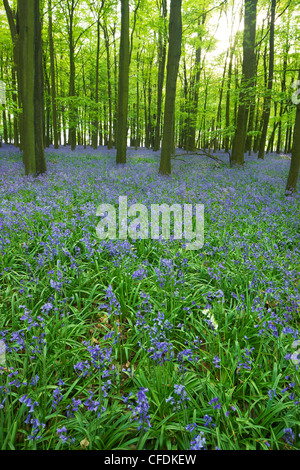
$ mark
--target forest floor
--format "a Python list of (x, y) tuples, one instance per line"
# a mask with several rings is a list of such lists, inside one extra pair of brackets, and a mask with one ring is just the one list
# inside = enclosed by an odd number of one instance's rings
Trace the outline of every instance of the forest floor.
[[(10, 145), (0, 148), (0, 329), (0, 449), (41, 449), (160, 450), (219, 449), (223, 450), (300, 449), (299, 403), (300, 395), (299, 369), (295, 341), (299, 340), (300, 280), (300, 196), (286, 197), (284, 192), (290, 161), (290, 156), (271, 154), (260, 162), (255, 155), (247, 158), (244, 168), (231, 170), (225, 153), (215, 154), (222, 163), (203, 156), (181, 155), (172, 159), (172, 174), (169, 178), (158, 176), (159, 152), (129, 148), (127, 166), (115, 167), (115, 150), (79, 148), (73, 153), (67, 148), (46, 150), (48, 173), (37, 178), (25, 177), (20, 153)], [(186, 250), (184, 240), (99, 240), (96, 235), (97, 207), (104, 202), (118, 207), (120, 196), (127, 196), (129, 204), (203, 204), (205, 208), (204, 246), (198, 250)]]

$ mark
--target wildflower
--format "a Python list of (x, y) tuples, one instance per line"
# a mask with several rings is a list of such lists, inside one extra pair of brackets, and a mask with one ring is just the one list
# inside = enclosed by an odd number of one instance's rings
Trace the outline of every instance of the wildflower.
[(49, 302), (45, 304), (41, 307), (41, 311), (44, 313), (47, 313), (48, 314), (50, 310), (54, 309), (53, 308), (53, 304)]
[(213, 363), (215, 367), (216, 368), (220, 368), (221, 366), (219, 364), (221, 361), (219, 357), (218, 356), (214, 356)]
[(213, 418), (206, 414), (204, 417), (205, 422), (204, 425), (206, 427), (215, 427), (215, 425), (212, 421)]
[(206, 442), (204, 433), (202, 432), (201, 432), (197, 435), (196, 435), (191, 443), (191, 450), (206, 450), (205, 447)]
[(192, 424), (186, 426), (185, 429), (188, 431), (192, 432), (197, 428), (197, 424), (196, 423), (192, 423)]
[(295, 436), (295, 435), (291, 428), (285, 428), (284, 431), (284, 438), (288, 444), (293, 445), (294, 440)]
[(214, 405), (214, 409), (220, 409), (221, 407), (221, 402), (218, 401), (220, 400), (219, 397), (216, 397), (212, 399), (209, 403), (211, 406), (214, 403), (216, 403), (216, 405)]
[[(149, 410), (150, 406), (146, 394), (149, 390), (148, 388), (141, 387), (138, 392), (136, 397), (137, 403), (136, 407), (132, 408), (132, 404), (127, 405), (131, 411), (132, 410), (132, 416), (135, 421), (138, 420), (140, 425), (139, 424), (138, 430), (146, 431), (147, 429), (151, 427), (150, 421)], [(123, 401), (128, 404), (128, 399), (131, 395), (131, 393), (127, 399), (123, 396)], [(147, 426), (144, 425), (147, 424)]]
[(167, 404), (169, 402), (174, 405), (174, 410), (180, 410), (181, 406), (184, 402), (188, 402), (190, 399), (187, 395), (187, 393), (184, 385), (179, 385), (175, 384), (174, 386), (174, 390), (175, 394), (179, 397), (174, 398), (173, 396), (169, 396), (166, 400)]

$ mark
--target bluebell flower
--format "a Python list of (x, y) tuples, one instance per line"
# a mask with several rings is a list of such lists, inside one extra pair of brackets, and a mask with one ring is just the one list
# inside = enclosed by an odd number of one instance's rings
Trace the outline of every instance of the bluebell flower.
[(205, 447), (206, 441), (205, 436), (203, 432), (200, 432), (199, 434), (195, 436), (193, 440), (191, 441), (191, 445), (190, 450), (206, 450)]

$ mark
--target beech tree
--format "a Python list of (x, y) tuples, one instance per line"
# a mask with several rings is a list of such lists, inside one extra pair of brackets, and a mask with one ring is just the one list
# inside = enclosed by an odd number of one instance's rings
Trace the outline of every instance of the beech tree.
[[(291, 163), (287, 182), (286, 189), (286, 194), (294, 193), (296, 190), (297, 184), (300, 168), (300, 102), (298, 102), (297, 107), (296, 113), (296, 117), (294, 129), (294, 133), (292, 151)], [(300, 84), (300, 71), (299, 69), (298, 84)]]
[(130, 53), (129, 40), (129, 0), (121, 0), (121, 33), (120, 44), (119, 67), (119, 79), (118, 102), (118, 114), (117, 137), (117, 149), (116, 164), (122, 164), (126, 163), (127, 135), (128, 102), (129, 86), (129, 57)]
[(52, 0), (48, 0), (48, 26), (49, 44), (50, 62), (51, 84), (51, 94), (52, 110), (53, 126), (54, 144), (54, 148), (57, 149), (59, 148), (59, 141), (58, 130), (57, 117), (56, 94), (56, 84), (55, 63), (54, 50), (53, 31), (52, 8)]
[(264, 101), (263, 120), (263, 125), (261, 137), (260, 142), (258, 159), (263, 159), (264, 157), (266, 142), (269, 121), (270, 115), (271, 99), (271, 95), (273, 86), (274, 70), (274, 32), (275, 20), (276, 0), (272, 0), (271, 5), (270, 31), (269, 36), (269, 67), (267, 87), (266, 94)]
[(162, 110), (163, 88), (165, 72), (166, 55), (167, 37), (166, 19), (167, 19), (167, 0), (160, 0), (159, 4), (161, 16), (161, 21), (162, 25), (159, 29), (158, 34), (158, 70), (157, 93), (157, 100), (156, 121), (154, 143), (153, 150), (158, 151), (160, 147), (161, 139), (161, 114)]
[[(19, 44), (17, 26), (17, 13), (16, 8), (10, 6), (9, 0), (3, 0), (4, 5), (7, 17), (10, 30), (13, 47), (13, 53), (12, 76), (12, 84), (15, 90), (17, 89), (17, 85), (20, 81), (19, 53)], [(20, 134), (21, 146), (22, 148), (22, 117), (21, 112), (18, 116), (16, 112), (14, 114), (14, 144), (17, 148), (19, 144), (19, 136)], [(21, 106), (21, 91), (19, 86), (18, 89), (18, 94), (17, 96), (14, 90), (12, 97), (16, 106), (18, 101), (19, 108)]]
[(257, 0), (245, 0), (244, 24), (243, 55), (242, 79), (237, 119), (237, 126), (233, 143), (231, 162), (232, 165), (242, 165), (244, 162), (244, 156), (247, 131), (248, 113), (251, 100), (251, 90), (253, 86), (256, 71), (255, 48), (256, 18)]
[(23, 112), (23, 156), (25, 167), (25, 174), (38, 175), (46, 172), (46, 165), (44, 151), (44, 134), (43, 129), (44, 109), (42, 51), (41, 29), (40, 6), (39, 0), (23, 1), (25, 0), (18, 0), (17, 19), (19, 63), (20, 70), (23, 71), (19, 75)]
[(181, 12), (182, 0), (171, 0), (169, 27), (169, 46), (167, 66), (166, 91), (163, 134), (162, 146), (159, 173), (163, 175), (169, 175), (171, 172), (171, 155), (174, 145), (175, 108), (176, 88), (177, 79), (181, 54), (182, 30), (182, 19)]

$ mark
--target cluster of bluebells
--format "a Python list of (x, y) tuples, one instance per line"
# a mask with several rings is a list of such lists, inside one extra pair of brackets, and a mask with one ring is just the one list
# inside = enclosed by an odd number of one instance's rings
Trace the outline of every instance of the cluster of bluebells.
[(219, 397), (216, 397), (211, 400), (210, 400), (209, 404), (212, 405), (213, 405), (214, 409), (221, 409), (221, 402)]
[(187, 403), (190, 401), (190, 397), (188, 397), (185, 386), (182, 383), (181, 385), (175, 384), (174, 387), (174, 392), (175, 396), (169, 396), (166, 400), (167, 403), (171, 403), (173, 405), (173, 409), (174, 411), (178, 411), (182, 409), (182, 407), (185, 408), (187, 407)]
[(64, 426), (60, 427), (62, 428), (57, 428), (56, 433), (59, 437), (60, 440), (63, 444), (67, 444), (71, 445), (75, 443), (75, 438), (71, 438), (71, 436), (68, 436), (67, 433), (67, 428)]
[(212, 427), (212, 428), (215, 427), (215, 423), (213, 423), (213, 418), (207, 414), (205, 414), (203, 420), (204, 418), (204, 426), (209, 428)]
[(175, 261), (172, 259), (162, 258), (160, 261), (160, 267), (155, 267), (154, 270), (158, 279), (160, 287), (163, 287), (167, 285), (167, 283), (171, 283), (173, 285), (179, 285), (184, 283), (184, 275), (183, 270), (177, 267)]
[(174, 358), (173, 346), (167, 337), (168, 333), (173, 329), (173, 325), (166, 319), (164, 313), (158, 312), (156, 317), (152, 319), (148, 318), (148, 323), (144, 315), (152, 311), (152, 307), (147, 296), (139, 307), (137, 314), (136, 313), (137, 319), (136, 325), (139, 332), (143, 333), (143, 338), (146, 343), (151, 344), (147, 347), (139, 340), (139, 345), (142, 349), (146, 349), (149, 354), (150, 352), (150, 357), (155, 363), (163, 365), (165, 361), (170, 361)]
[(147, 431), (151, 427), (150, 420), (149, 410), (150, 406), (146, 393), (149, 389), (142, 386), (137, 393), (136, 398), (136, 402), (135, 406), (130, 400), (133, 395), (131, 391), (128, 397), (122, 397), (124, 402), (132, 412), (132, 419), (139, 422), (138, 430)]
[(284, 438), (289, 445), (293, 445), (295, 437), (295, 433), (293, 432), (292, 428), (285, 428), (284, 431)]
[(148, 273), (147, 269), (141, 266), (138, 269), (133, 272), (132, 277), (135, 280), (142, 280), (146, 278), (147, 278)]
[(285, 380), (288, 382), (286, 386), (281, 391), (281, 393), (282, 395), (287, 393), (288, 397), (288, 399), (294, 401), (294, 404), (297, 405), (299, 404), (299, 400), (295, 390), (296, 388), (296, 383), (292, 381), (291, 380), (289, 375), (287, 376), (285, 376)]
[[(94, 345), (90, 345), (89, 342), (83, 341), (83, 343), (87, 348), (90, 355), (90, 360), (81, 361), (74, 365), (74, 369), (79, 377), (85, 378), (88, 375), (92, 375), (96, 370), (100, 375), (102, 384), (101, 389), (104, 398), (108, 396), (108, 393), (111, 388), (112, 382), (110, 377), (115, 374), (115, 367), (112, 363), (113, 357), (113, 347), (110, 346), (102, 347), (98, 344)], [(113, 331), (104, 336), (103, 340), (110, 339), (114, 335)], [(117, 340), (115, 337), (114, 344), (115, 344)]]
[[(19, 309), (24, 309), (24, 313), (20, 318), (21, 321), (25, 323), (25, 327), (20, 330), (11, 333), (11, 340), (14, 344), (13, 348), (15, 351), (19, 351), (25, 349), (29, 351), (31, 355), (31, 359), (35, 358), (41, 354), (43, 348), (46, 344), (45, 321), (42, 315), (37, 315), (36, 321), (31, 314), (31, 311), (27, 309), (26, 305), (19, 305)], [(31, 333), (26, 335), (29, 331)]]
[(244, 354), (242, 354), (242, 359), (238, 361), (237, 365), (237, 369), (238, 373), (241, 373), (241, 370), (251, 370), (253, 361), (251, 356), (252, 352), (255, 348), (253, 347), (250, 349), (245, 348), (244, 350)]
[(55, 390), (53, 392), (52, 408), (55, 410), (57, 410), (57, 408), (58, 404), (62, 401), (63, 397), (62, 391), (60, 387), (64, 386), (66, 384), (60, 379), (59, 378), (59, 383)]
[[(203, 431), (200, 431), (197, 435), (196, 433), (190, 443), (190, 448), (186, 450), (206, 450), (206, 440), (205, 435)], [(195, 423), (190, 424), (192, 425), (187, 425), (185, 429), (191, 433), (193, 433), (194, 430), (198, 428), (197, 424)]]
[(214, 356), (213, 360), (213, 364), (215, 368), (221, 368), (220, 363), (221, 362), (220, 358), (216, 355), (217, 356)]
[(100, 305), (99, 309), (106, 308), (108, 309), (108, 313), (110, 316), (113, 312), (116, 316), (121, 314), (121, 307), (113, 290), (111, 285), (110, 284), (106, 290), (105, 288), (105, 299), (109, 302), (107, 305), (103, 305), (105, 304)]
[(87, 408), (87, 410), (93, 412), (97, 413), (97, 418), (100, 418), (101, 416), (101, 411), (103, 414), (106, 410), (106, 408), (102, 406), (101, 405), (99, 400), (94, 400), (94, 393), (93, 391), (89, 391), (89, 396), (87, 399), (84, 403), (84, 404)]
[(28, 437), (28, 440), (32, 440), (34, 441), (38, 440), (42, 438), (42, 435), (40, 434), (43, 428), (45, 428), (46, 425), (45, 424), (40, 422), (37, 418), (31, 418), (30, 420), (30, 424), (32, 424), (32, 429), (31, 433)]
[(77, 412), (82, 405), (82, 401), (81, 399), (77, 399), (73, 397), (70, 404), (66, 406), (67, 412), (67, 419), (75, 417), (74, 416), (75, 412)]
[(36, 401), (32, 401), (32, 399), (26, 394), (19, 399), (19, 402), (26, 405), (28, 409), (28, 414), (24, 422), (26, 424), (32, 424), (32, 433), (28, 436), (28, 440), (37, 440), (41, 438), (42, 437), (40, 433), (45, 426), (45, 424), (40, 422), (37, 418), (33, 417), (34, 412), (35, 413), (36, 409), (39, 405), (40, 404)]
[(182, 351), (178, 352), (177, 357), (177, 361), (179, 365), (179, 370), (180, 374), (184, 375), (184, 374), (187, 370), (186, 366), (185, 368), (185, 363), (189, 361), (190, 362), (192, 362), (194, 360), (196, 362), (198, 361), (198, 357), (197, 356), (193, 356), (193, 351), (191, 348), (187, 348)]

